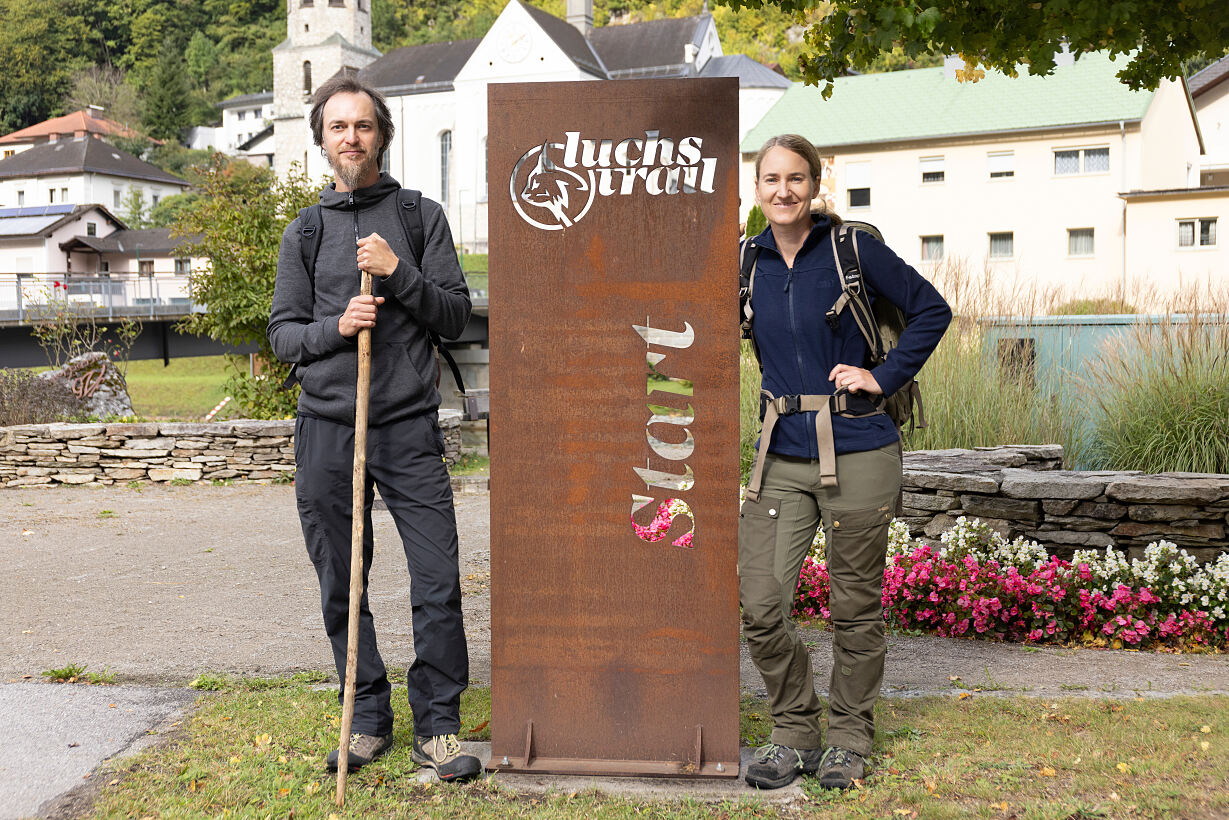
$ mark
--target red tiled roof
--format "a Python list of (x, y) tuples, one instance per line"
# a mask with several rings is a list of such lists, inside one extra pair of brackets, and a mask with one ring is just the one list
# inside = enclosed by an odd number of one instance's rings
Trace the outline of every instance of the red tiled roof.
[(45, 141), (50, 135), (55, 134), (61, 137), (70, 137), (79, 132), (101, 135), (113, 135), (125, 137), (135, 137), (141, 135), (121, 124), (84, 110), (80, 110), (66, 115), (50, 119), (0, 137), (0, 144), (34, 141)]

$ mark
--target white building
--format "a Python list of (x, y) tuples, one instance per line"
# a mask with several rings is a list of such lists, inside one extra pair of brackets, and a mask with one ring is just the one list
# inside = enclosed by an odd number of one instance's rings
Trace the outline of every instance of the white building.
[(117, 213), (126, 206), (131, 190), (140, 191), (146, 207), (152, 208), (164, 197), (184, 192), (189, 183), (93, 136), (82, 135), (66, 139), (55, 138), (0, 160), (0, 208), (13, 208), (86, 203), (101, 203)]
[(770, 135), (795, 132), (811, 139), (825, 159), (824, 198), (844, 217), (874, 223), (904, 260), (920, 268), (961, 259), (976, 276), (986, 272), (1005, 289), (1028, 287), (1086, 297), (1121, 292), (1147, 306), (1148, 287), (1162, 295), (1198, 283), (1225, 283), (1229, 273), (1215, 236), (1217, 220), (1229, 216), (1229, 190), (1198, 190), (1204, 144), (1186, 84), (1167, 80), (1155, 91), (1131, 91), (1114, 77), (1121, 66), (1096, 53), (1059, 65), (1052, 77), (1009, 77), (992, 72), (976, 84), (956, 81), (953, 66), (838, 78), (831, 100), (824, 101), (815, 87), (793, 86), (743, 141), (743, 213), (753, 204), (754, 154)]
[(1229, 186), (1229, 55), (1192, 76), (1188, 82), (1206, 146), (1206, 153), (1200, 164), (1200, 185), (1205, 186)]
[(384, 167), (405, 186), (416, 188), (446, 206), (456, 240), (470, 251), (486, 251), (488, 182), (486, 173), (487, 87), (490, 83), (705, 77), (737, 77), (740, 82), (739, 135), (745, 133), (791, 85), (784, 77), (742, 55), (724, 56), (711, 15), (592, 28), (592, 3), (569, 0), (567, 21), (515, 0), (510, 0), (483, 39), (406, 47), (382, 56), (371, 50), (369, 6), (362, 0), (291, 0), (288, 18), (289, 38), (275, 49), (275, 169), (281, 175), (296, 161), (314, 178), (328, 173), (327, 163), (312, 143), (307, 121), (310, 92), (321, 82), (339, 71), (351, 70), (386, 94), (397, 131)]
[(273, 123), (274, 113), (272, 92), (266, 91), (257, 93), (238, 95), (216, 104), (222, 113), (221, 124), (216, 126), (202, 126), (191, 129), (186, 142), (189, 148), (203, 150), (213, 150), (232, 156), (240, 157), (256, 165), (271, 166), (273, 157)]

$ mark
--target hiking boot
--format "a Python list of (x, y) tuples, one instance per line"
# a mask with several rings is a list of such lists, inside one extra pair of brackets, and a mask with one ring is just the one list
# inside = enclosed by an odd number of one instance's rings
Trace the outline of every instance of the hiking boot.
[[(382, 736), (376, 736), (357, 733), (351, 735), (348, 753), (348, 771), (354, 771), (371, 762), (391, 748), (393, 741), (392, 733)], [(327, 755), (326, 766), (329, 771), (336, 772), (338, 767), (338, 761), (339, 751), (335, 749)]]
[(820, 764), (821, 749), (797, 749), (772, 743), (768, 743), (756, 750), (754, 760), (748, 767), (745, 779), (748, 784), (763, 789), (774, 789), (788, 785), (800, 774), (807, 774), (815, 772)]
[(862, 780), (865, 775), (865, 759), (860, 755), (850, 750), (840, 747), (833, 746), (826, 749), (819, 768), (819, 785), (824, 788), (837, 789), (848, 789), (852, 787), (854, 780)]
[(461, 781), (475, 777), (482, 771), (481, 763), (477, 757), (462, 752), (459, 741), (454, 733), (440, 736), (428, 737), (414, 736), (412, 746), (412, 758), (414, 762), (426, 768), (433, 769), (441, 781)]

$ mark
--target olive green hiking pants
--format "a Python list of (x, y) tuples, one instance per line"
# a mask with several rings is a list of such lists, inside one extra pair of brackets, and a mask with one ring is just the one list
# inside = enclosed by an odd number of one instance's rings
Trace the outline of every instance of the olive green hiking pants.
[(751, 657), (765, 680), (774, 722), (771, 742), (804, 750), (821, 746), (819, 701), (815, 692), (810, 658), (790, 616), (801, 569), (821, 520), (827, 544), (831, 616), (834, 632), (827, 745), (841, 746), (866, 757), (870, 753), (874, 731), (874, 707), (882, 681), (886, 647), (881, 598), (888, 533), (901, 483), (901, 451), (898, 442), (879, 449), (837, 456), (838, 487), (821, 487), (818, 461), (768, 454), (759, 501), (742, 504), (739, 532), (739, 583), (743, 628)]

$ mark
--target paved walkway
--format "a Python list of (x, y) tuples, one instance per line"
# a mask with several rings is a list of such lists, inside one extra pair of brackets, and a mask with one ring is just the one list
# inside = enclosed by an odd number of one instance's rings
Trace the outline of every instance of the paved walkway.
[[(32, 730), (18, 719), (43, 709), (53, 747), (64, 739), (65, 772), (88, 771), (168, 717), (189, 695), (182, 687), (202, 671), (222, 671), (248, 675), (278, 675), (306, 669), (332, 670), (332, 659), (320, 632), (316, 578), (304, 552), (290, 486), (165, 487), (0, 491), (0, 564), (6, 567), (0, 591), (0, 740), (8, 749)], [(967, 640), (896, 636), (890, 639), (884, 691), (892, 697), (955, 692), (950, 676), (986, 692), (1041, 696), (1162, 696), (1183, 693), (1229, 693), (1229, 657), (1041, 648)], [(490, 682), (489, 498), (481, 493), (458, 496), (462, 573), (473, 682)], [(405, 562), (390, 517), (377, 514), (370, 599), (387, 661), (404, 667), (413, 657)], [(0, 767), (0, 818), (28, 814), (63, 789), (63, 780)], [(122, 683), (158, 689), (87, 689), (36, 684), (41, 671), (71, 664), (114, 673)], [(831, 635), (816, 627), (804, 630), (822, 684), (830, 662)], [(760, 693), (762, 685), (744, 650), (741, 677), (743, 689)], [(96, 723), (99, 731), (75, 742), (56, 731)], [(118, 729), (95, 719), (96, 714), (130, 716)], [(26, 790), (38, 780), (46, 789)]]

